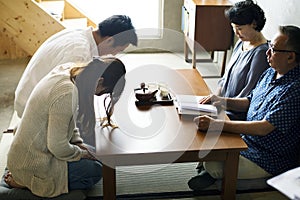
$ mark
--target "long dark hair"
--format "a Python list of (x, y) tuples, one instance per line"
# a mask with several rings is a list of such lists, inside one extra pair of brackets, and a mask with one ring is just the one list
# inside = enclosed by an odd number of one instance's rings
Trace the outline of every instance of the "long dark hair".
[[(124, 65), (119, 59), (110, 57), (109, 58), (95, 59), (88, 64), (84, 67), (80, 68), (73, 68), (71, 71), (71, 78), (73, 79), (78, 90), (78, 110), (76, 122), (79, 129), (85, 141), (89, 143), (89, 144), (94, 142), (92, 138), (93, 138), (96, 119), (95, 120), (94, 99), (95, 92), (99, 82), (100, 78), (103, 78), (102, 86), (104, 89), (101, 93), (96, 95), (108, 94), (107, 98), (106, 97), (104, 103), (106, 118), (108, 125), (112, 125), (111, 120), (111, 116), (113, 113), (114, 104), (116, 103), (120, 96), (124, 88), (125, 84), (125, 78), (126, 70)], [(107, 100), (108, 96), (110, 100)]]

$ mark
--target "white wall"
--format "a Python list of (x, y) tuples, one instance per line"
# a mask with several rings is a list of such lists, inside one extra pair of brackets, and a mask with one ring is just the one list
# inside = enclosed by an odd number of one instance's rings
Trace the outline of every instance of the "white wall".
[[(256, 0), (257, 4), (264, 10), (266, 17), (266, 24), (262, 32), (267, 38), (268, 39), (272, 39), (272, 38), (277, 31), (279, 25), (296, 25), (300, 27), (300, 1), (298, 0)], [(230, 1), (234, 3), (240, 1), (238, 0), (232, 0)]]
[[(296, 25), (300, 27), (300, 0), (256, 0), (257, 3), (264, 11), (267, 19), (266, 24), (262, 32), (267, 38), (267, 39), (271, 40), (277, 31), (279, 25), (284, 25), (291, 24)], [(139, 45), (141, 48), (154, 46), (163, 49), (167, 49), (163, 47), (165, 47), (169, 50), (175, 51), (183, 51), (183, 34), (179, 35), (181, 33), (180, 26), (181, 28), (181, 7), (183, 4), (183, 0), (164, 0), (164, 28), (172, 30), (178, 33), (178, 35), (172, 34), (177, 37), (177, 42), (169, 43), (167, 41), (175, 41), (170, 39), (166, 40), (161, 39), (151, 40), (146, 40), (140, 41)], [(232, 4), (242, 0), (230, 0)], [(133, 47), (130, 51), (134, 49)]]

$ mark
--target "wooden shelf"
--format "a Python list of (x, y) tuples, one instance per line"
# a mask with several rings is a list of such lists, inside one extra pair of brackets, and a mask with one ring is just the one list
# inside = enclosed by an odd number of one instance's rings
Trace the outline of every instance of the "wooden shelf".
[(232, 29), (229, 20), (225, 16), (224, 12), (232, 5), (228, 0), (185, 0), (184, 5), (182, 9), (182, 29), (185, 35), (185, 42), (184, 46), (185, 58), (188, 62), (188, 54), (190, 49), (192, 56), (192, 64), (195, 69), (197, 60), (196, 57), (196, 52), (201, 50), (205, 50), (212, 53), (212, 59), (213, 57), (213, 51), (224, 51), (224, 54), (222, 67), (221, 76), (223, 75), (225, 69), (227, 52), (230, 48), (232, 44)]

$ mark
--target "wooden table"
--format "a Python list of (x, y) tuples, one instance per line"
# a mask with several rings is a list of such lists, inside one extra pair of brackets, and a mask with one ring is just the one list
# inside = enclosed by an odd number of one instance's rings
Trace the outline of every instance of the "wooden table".
[(109, 200), (116, 199), (116, 167), (121, 166), (159, 164), (206, 161), (225, 161), (222, 194), (222, 199), (235, 200), (237, 175), (239, 152), (248, 148), (241, 138), (237, 135), (225, 133), (213, 133), (207, 134), (197, 131), (197, 128), (192, 119), (183, 118), (178, 116), (175, 106), (154, 106), (142, 109), (135, 106), (134, 101), (133, 89), (137, 87), (142, 81), (149, 82), (154, 81), (163, 82), (169, 86), (173, 93), (182, 94), (206, 95), (210, 93), (207, 86), (196, 69), (177, 70), (173, 70), (158, 66), (156, 67), (147, 67), (127, 73), (125, 90), (115, 108), (114, 119), (120, 128), (114, 129), (96, 127), (96, 155), (103, 163), (103, 191), (104, 199)]

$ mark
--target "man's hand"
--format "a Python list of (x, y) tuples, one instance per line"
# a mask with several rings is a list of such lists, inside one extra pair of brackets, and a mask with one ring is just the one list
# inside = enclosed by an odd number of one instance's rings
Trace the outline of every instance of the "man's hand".
[(194, 118), (194, 122), (195, 122), (198, 128), (198, 130), (206, 132), (210, 126), (211, 123), (214, 123), (215, 119), (212, 118), (206, 115), (202, 116), (199, 116)]

